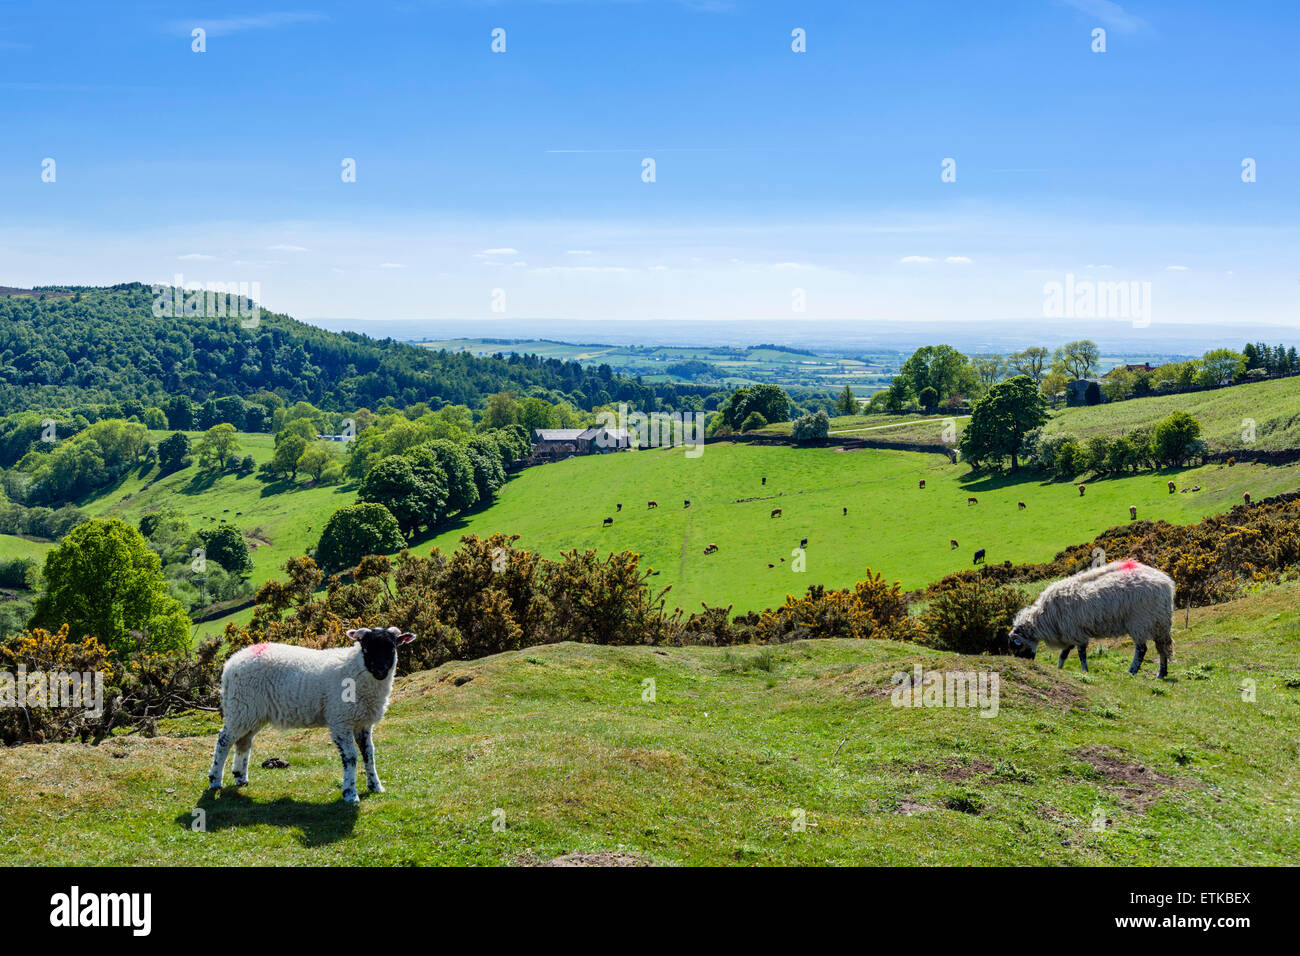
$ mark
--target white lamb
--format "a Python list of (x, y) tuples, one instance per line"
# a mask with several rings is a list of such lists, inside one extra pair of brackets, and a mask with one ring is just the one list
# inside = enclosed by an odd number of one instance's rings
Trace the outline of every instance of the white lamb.
[(346, 634), (358, 643), (352, 647), (318, 650), (284, 644), (262, 643), (244, 649), (231, 656), (223, 668), (221, 693), (224, 725), (218, 736), (209, 777), (209, 789), (221, 788), (224, 767), (232, 742), (236, 751), (232, 770), (236, 785), (247, 785), (253, 737), (268, 724), (283, 728), (327, 726), (343, 761), (343, 800), (358, 803), (355, 775), (358, 747), (363, 755), (369, 789), (373, 792), (384, 792), (375, 768), (372, 730), (387, 708), (395, 671), (397, 646), (414, 639), (414, 634), (390, 627), (349, 630)]
[(1021, 610), (1014, 619), (1009, 638), (1012, 653), (1022, 657), (1034, 658), (1039, 642), (1061, 651), (1057, 666), (1062, 668), (1071, 648), (1077, 648), (1083, 671), (1087, 672), (1086, 648), (1091, 639), (1132, 635), (1136, 650), (1128, 673), (1136, 674), (1145, 656), (1148, 640), (1154, 641), (1160, 655), (1159, 678), (1165, 678), (1172, 649), (1171, 627), (1175, 589), (1174, 582), (1167, 574), (1133, 560), (1123, 560), (1083, 572), (1049, 585), (1032, 605)]

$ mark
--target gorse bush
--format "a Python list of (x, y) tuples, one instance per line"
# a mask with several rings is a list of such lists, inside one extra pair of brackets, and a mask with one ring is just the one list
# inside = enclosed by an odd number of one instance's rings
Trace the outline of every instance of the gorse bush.
[(934, 596), (922, 618), (925, 634), (921, 642), (942, 650), (968, 654), (1006, 653), (1006, 638), (1015, 614), (1029, 602), (1021, 590), (1009, 585), (997, 584), (986, 576), (978, 576), (969, 580), (957, 580)]

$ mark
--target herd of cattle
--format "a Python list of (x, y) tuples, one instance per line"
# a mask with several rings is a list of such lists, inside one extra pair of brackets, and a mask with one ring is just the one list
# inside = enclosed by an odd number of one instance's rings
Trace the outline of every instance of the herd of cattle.
[[(973, 554), (973, 564), (978, 565), (986, 562), (986, 548), (979, 548)], [(702, 552), (706, 555), (713, 554), (719, 550), (718, 545), (711, 542)], [(1137, 520), (1137, 505), (1129, 505), (1130, 520)], [(782, 508), (773, 508), (770, 513), (770, 518), (782, 517)], [(967, 496), (967, 506), (978, 505), (979, 501), (976, 496)], [(1178, 489), (1172, 479), (1167, 485), (1169, 494), (1175, 494)], [(650, 499), (647, 503), (648, 510), (659, 508), (659, 502)], [(950, 539), (950, 550), (956, 550), (961, 547), (957, 539)], [(1084, 497), (1087, 486), (1081, 483), (1076, 486), (1080, 496)], [(605, 527), (612, 526), (615, 518), (607, 516), (602, 523)], [(1248, 506), (1251, 502), (1251, 494), (1247, 492), (1243, 494), (1243, 502)], [(1017, 510), (1026, 510), (1028, 505), (1023, 501), (1017, 501)], [(923, 491), (926, 487), (926, 479), (920, 479), (918, 488)], [(691, 504), (690, 499), (684, 499), (684, 508), (690, 509)], [(1196, 492), (1201, 491), (1200, 485), (1195, 485), (1189, 491)], [(616, 506), (616, 512), (621, 512), (623, 506), (620, 501)], [(801, 547), (806, 547), (808, 539), (804, 537), (801, 542)], [(766, 476), (761, 477), (761, 485), (766, 486)], [(846, 516), (848, 511), (846, 505), (842, 510), (842, 515)], [(775, 568), (774, 564), (769, 563), (768, 568)], [(1184, 494), (1190, 489), (1183, 488)]]

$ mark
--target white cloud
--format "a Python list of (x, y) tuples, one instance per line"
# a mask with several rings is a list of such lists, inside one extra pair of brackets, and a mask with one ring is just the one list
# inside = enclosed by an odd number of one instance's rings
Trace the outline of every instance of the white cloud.
[(1169, 271), (1180, 272), (1188, 271), (1188, 267), (1181, 265), (1171, 265), (1166, 267), (1165, 271)]
[(475, 255), (482, 257), (513, 256), (519, 254), (517, 249), (509, 247), (488, 248)]
[(390, 262), (385, 262), (380, 264), (379, 269), (403, 269), (407, 268), (406, 264)]
[(209, 37), (218, 37), (249, 30), (267, 29), (304, 23), (320, 21), (326, 19), (324, 14), (312, 11), (276, 12), (258, 15), (217, 19), (195, 19), (191, 21), (175, 21), (169, 26), (172, 31), (188, 34), (196, 27), (203, 27)]
[(1132, 33), (1145, 26), (1145, 22), (1140, 18), (1127, 12), (1121, 5), (1111, 0), (1060, 0), (1060, 1), (1088, 15), (1096, 18), (1108, 27), (1122, 33)]

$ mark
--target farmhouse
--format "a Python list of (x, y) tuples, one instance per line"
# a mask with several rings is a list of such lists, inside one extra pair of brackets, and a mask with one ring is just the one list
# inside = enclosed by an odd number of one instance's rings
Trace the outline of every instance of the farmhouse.
[(532, 435), (532, 460), (537, 461), (554, 461), (576, 455), (601, 454), (625, 450), (631, 446), (627, 429), (611, 429), (602, 426), (584, 429), (534, 429)]
[(1100, 385), (1100, 380), (1095, 378), (1077, 379), (1068, 383), (1065, 390), (1067, 405), (1072, 406), (1101, 404), (1102, 396)]

